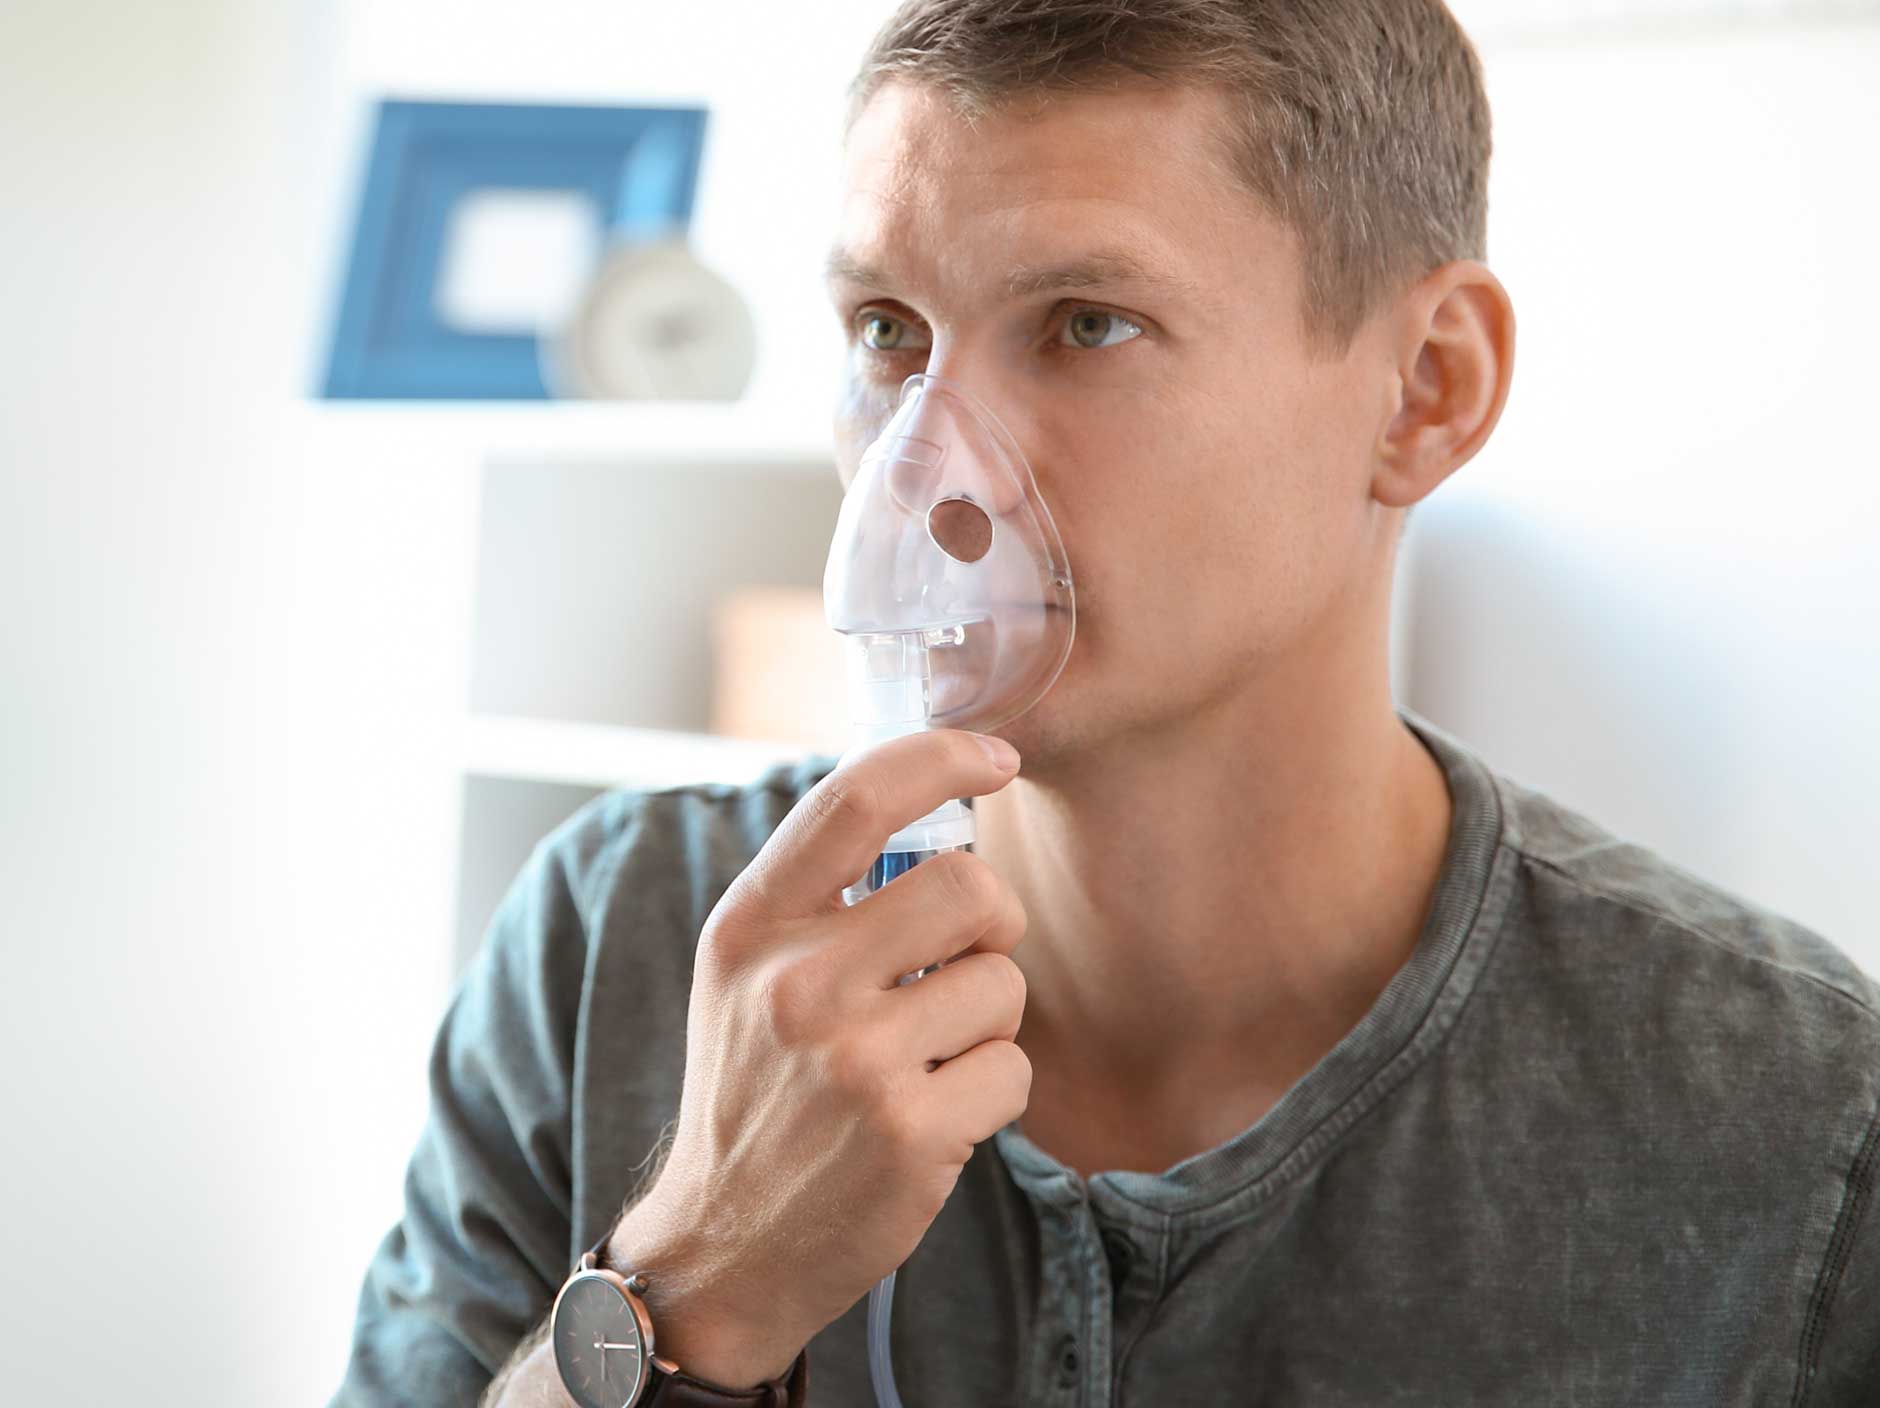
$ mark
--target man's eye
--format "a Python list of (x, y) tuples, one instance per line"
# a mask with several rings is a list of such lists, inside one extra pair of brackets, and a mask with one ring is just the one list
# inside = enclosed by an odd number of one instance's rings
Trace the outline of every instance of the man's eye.
[[(1140, 327), (1121, 315), (1096, 309), (1077, 309), (1064, 325), (1078, 347), (1092, 350), (1130, 340), (1144, 331)], [(1120, 338), (1115, 342), (1104, 342), (1106, 328), (1117, 324), (1130, 330), (1128, 336)], [(1086, 340), (1086, 335), (1095, 341)]]
[(889, 315), (877, 312), (869, 315), (862, 321), (862, 341), (871, 349), (884, 352), (895, 351), (925, 350), (930, 344), (908, 341), (910, 330), (905, 322)]

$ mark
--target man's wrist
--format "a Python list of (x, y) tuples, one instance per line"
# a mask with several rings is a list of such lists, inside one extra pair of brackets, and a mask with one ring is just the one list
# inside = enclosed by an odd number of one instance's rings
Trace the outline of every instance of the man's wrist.
[(715, 1258), (709, 1241), (659, 1213), (654, 1206), (643, 1204), (627, 1212), (611, 1232), (600, 1257), (602, 1267), (624, 1276), (637, 1272), (645, 1278), (646, 1289), (640, 1293), (654, 1328), (654, 1352), (691, 1378), (721, 1389), (748, 1389), (788, 1374), (808, 1337), (794, 1335), (782, 1319), (778, 1302), (765, 1314), (741, 1311), (730, 1277), (730, 1269)]

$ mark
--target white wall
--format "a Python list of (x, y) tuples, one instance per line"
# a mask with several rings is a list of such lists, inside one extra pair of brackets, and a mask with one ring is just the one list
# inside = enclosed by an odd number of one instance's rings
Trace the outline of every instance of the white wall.
[(1816, 928), (1880, 972), (1880, 914), (1865, 882), (1880, 824), (1880, 470), (1869, 414), (1880, 366), (1873, 330), (1880, 322), (1880, 189), (1872, 174), (1880, 114), (1880, 24), (1756, 27), (1610, 37), (1604, 43), (1484, 45), (1495, 128), (1489, 261), (1511, 292), (1519, 323), (1515, 383), (1496, 437), (1411, 520), (1408, 700), (1514, 773), (1693, 870)]
[(0, 1357), (8, 1402), (283, 1403), (307, 1391), (293, 1376), (304, 1342), (290, 1325), (286, 1355), (246, 1273), (290, 1275), (312, 1236), (308, 1193), (284, 1151), (332, 1121), (304, 1092), (333, 1071), (307, 1042), (317, 1031), (344, 1047), (283, 977), (313, 958), (292, 907), (295, 754), (288, 725), (296, 651), (319, 645), (290, 639), (299, 478), (279, 438), (278, 410), (297, 375), (298, 266), (310, 253), (292, 114), (320, 60), (321, 36), (300, 7), (205, 3), (150, 6), (17, 0), (0, 10), (0, 154), (7, 187), (0, 222), (0, 576), (7, 588), (0, 610), (0, 862), (5, 892), (0, 1054), (7, 1156), (0, 1163)]

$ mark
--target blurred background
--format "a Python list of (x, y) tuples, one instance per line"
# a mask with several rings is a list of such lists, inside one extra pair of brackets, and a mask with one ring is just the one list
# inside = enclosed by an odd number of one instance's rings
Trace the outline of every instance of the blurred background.
[[(428, 1043), (492, 907), (537, 839), (603, 788), (749, 776), (782, 752), (838, 746), (816, 590), (839, 496), (828, 431), (842, 344), (818, 276), (833, 219), (842, 91), (887, 0), (821, 5), (607, 3), (10, 0), (0, 11), (0, 583), (0, 937), (2, 1396), (11, 1401), (321, 1404), (338, 1382), (364, 1264), (401, 1209), (402, 1169), (423, 1117)], [(1880, 457), (1871, 425), (1880, 319), (1880, 6), (1862, 1), (1456, 0), (1484, 59), (1495, 124), (1489, 260), (1516, 301), (1520, 349), (1513, 393), (1493, 442), (1417, 512), (1402, 559), (1393, 668), (1399, 697), (1520, 779), (1880, 965), (1871, 876), (1880, 818)], [(419, 108), (592, 107), (703, 114), (640, 191), (609, 204), (457, 168), (454, 207), (382, 123), (385, 99)], [(582, 282), (620, 229), (674, 257)], [(430, 191), (431, 243), (401, 237), (411, 191)], [(409, 353), (460, 378), (418, 397)], [(675, 379), (610, 352), (643, 343)], [(109, 1284), (102, 1313), (71, 1312)]]

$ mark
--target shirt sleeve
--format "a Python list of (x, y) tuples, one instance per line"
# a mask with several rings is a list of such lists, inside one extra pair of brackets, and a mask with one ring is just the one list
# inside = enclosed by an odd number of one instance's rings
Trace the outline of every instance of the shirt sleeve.
[(404, 1179), (404, 1211), (369, 1260), (359, 1298), (347, 1367), (331, 1408), (389, 1408), (393, 1405), (462, 1405), (473, 1408), (515, 1346), (545, 1316), (570, 1268), (572, 1185), (572, 1070), (586, 947), (585, 927), (563, 858), (551, 838), (539, 843), (505, 895), (441, 1022), (429, 1056), (429, 1109)]
[(1880, 1209), (1874, 1206), (1880, 1162), (1880, 1121), (1877, 1117), (1855, 1159), (1821, 1279), (1813, 1322), (1804, 1337), (1802, 1379), (1795, 1401), (1804, 1408), (1861, 1408), (1880, 1403)]

